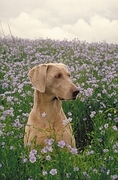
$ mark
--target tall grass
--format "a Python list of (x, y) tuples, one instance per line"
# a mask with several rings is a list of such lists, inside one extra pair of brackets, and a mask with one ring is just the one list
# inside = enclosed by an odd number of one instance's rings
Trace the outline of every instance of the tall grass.
[[(1, 81), (0, 91), (1, 95), (0, 118), (0, 179), (3, 180), (41, 180), (66, 180), (64, 179), (83, 180), (87, 179), (94, 180), (106, 180), (118, 179), (118, 44), (96, 43), (81, 42), (78, 40), (69, 41), (65, 40), (61, 41), (56, 41), (48, 39), (33, 40), (14, 38), (14, 41), (8, 37), (5, 38), (0, 38), (0, 55), (1, 69), (0, 73)], [(72, 119), (72, 124), (76, 140), (77, 149), (69, 148), (63, 141), (56, 143), (54, 139), (50, 139), (45, 142), (45, 147), (42, 149), (36, 147), (32, 150), (30, 150), (30, 146), (25, 149), (23, 143), (24, 129), (28, 116), (33, 104), (33, 90), (27, 75), (29, 70), (36, 65), (50, 62), (62, 62), (66, 64), (71, 72), (73, 81), (82, 88), (79, 97), (74, 101), (64, 101), (63, 106), (66, 116)]]

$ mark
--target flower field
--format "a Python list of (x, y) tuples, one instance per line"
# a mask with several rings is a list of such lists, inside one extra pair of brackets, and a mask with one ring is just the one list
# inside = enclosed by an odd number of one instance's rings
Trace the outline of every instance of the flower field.
[[(0, 146), (0, 180), (65, 180), (69, 179), (74, 180), (84, 180), (88, 179), (93, 180), (114, 180), (118, 179), (118, 44), (108, 44), (104, 42), (93, 43), (81, 42), (78, 40), (69, 41), (65, 40), (61, 41), (48, 39), (30, 40), (11, 37), (12, 38), (7, 37), (3, 38), (0, 38), (0, 63), (1, 67), (0, 74)], [(45, 146), (42, 150), (36, 147), (31, 151), (29, 145), (26, 149), (23, 143), (24, 129), (27, 121), (28, 115), (33, 105), (33, 89), (27, 75), (29, 70), (36, 65), (50, 62), (60, 62), (67, 65), (71, 74), (72, 81), (77, 85), (81, 87), (80, 93), (76, 100), (72, 101), (63, 101), (63, 108), (66, 115), (72, 123), (74, 133), (76, 141), (77, 149), (69, 146), (63, 141), (56, 143), (54, 139), (47, 139), (45, 142)]]

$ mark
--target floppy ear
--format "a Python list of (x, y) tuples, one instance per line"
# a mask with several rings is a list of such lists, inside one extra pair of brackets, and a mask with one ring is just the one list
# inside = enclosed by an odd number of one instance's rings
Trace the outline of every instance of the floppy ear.
[(46, 83), (46, 77), (47, 67), (49, 67), (45, 64), (42, 64), (33, 68), (29, 71), (28, 75), (33, 86), (39, 91), (43, 93), (44, 91), (45, 93)]

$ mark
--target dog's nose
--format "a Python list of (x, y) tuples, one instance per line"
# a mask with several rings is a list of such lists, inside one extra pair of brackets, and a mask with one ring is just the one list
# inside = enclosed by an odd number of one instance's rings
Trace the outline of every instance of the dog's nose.
[(73, 97), (76, 97), (79, 92), (79, 89), (75, 91), (73, 91)]

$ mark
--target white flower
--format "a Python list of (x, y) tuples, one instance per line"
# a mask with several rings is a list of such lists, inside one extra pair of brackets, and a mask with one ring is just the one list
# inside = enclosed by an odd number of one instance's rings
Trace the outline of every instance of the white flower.
[(67, 115), (72, 116), (72, 113), (70, 112), (67, 113), (69, 114)]
[(85, 153), (88, 155), (94, 154), (94, 151), (92, 150)]
[(105, 153), (110, 151), (108, 149), (104, 149), (103, 152)]
[(101, 130), (103, 129), (103, 126), (102, 126), (98, 129)]
[(67, 120), (68, 119), (62, 121), (63, 126), (64, 125), (66, 125), (70, 122)]
[(3, 133), (0, 129), (0, 136), (4, 134)]
[(108, 176), (110, 174), (110, 170), (109, 170), (106, 172)]
[(93, 118), (96, 113), (95, 111), (92, 111), (90, 115), (91, 118)]
[(118, 150), (115, 149), (114, 152), (117, 153), (118, 153)]
[(13, 150), (15, 148), (12, 146), (10, 146), (10, 150)]
[(106, 130), (108, 128), (108, 124), (105, 124), (104, 127)]
[(70, 118), (69, 116), (68, 121), (71, 122), (72, 120), (71, 116)]
[(101, 93), (98, 93), (97, 96), (100, 97), (101, 97)]
[(5, 142), (2, 142), (1, 145), (4, 146), (5, 144)]
[(101, 134), (104, 135), (105, 133), (105, 131), (101, 131), (100, 135)]
[(104, 111), (100, 110), (99, 109), (99, 113), (102, 113)]
[(117, 131), (117, 127), (115, 126), (112, 127), (114, 131)]
[(29, 142), (28, 141), (27, 146), (31, 146), (31, 143)]
[(93, 169), (93, 172), (96, 173), (99, 171), (97, 169)]
[(33, 180), (33, 178), (31, 177), (29, 178), (27, 179), (29, 180)]
[(69, 179), (71, 175), (71, 173), (66, 173), (66, 177)]
[(80, 171), (79, 170), (79, 168), (78, 167), (74, 167), (74, 172)]
[(47, 155), (46, 158), (46, 160), (49, 160), (47, 161), (51, 160), (51, 156), (49, 155)]

